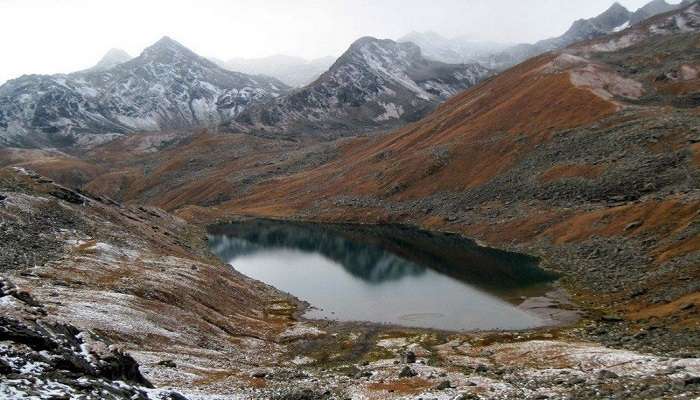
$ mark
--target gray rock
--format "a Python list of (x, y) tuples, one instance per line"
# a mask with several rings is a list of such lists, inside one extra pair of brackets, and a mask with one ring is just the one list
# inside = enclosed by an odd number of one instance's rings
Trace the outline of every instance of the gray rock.
[(696, 376), (693, 376), (685, 378), (684, 383), (685, 386), (696, 385), (700, 385), (700, 377)]
[(617, 379), (619, 376), (615, 373), (609, 370), (603, 369), (598, 372), (598, 377), (602, 379)]
[(417, 358), (414, 352), (413, 351), (409, 351), (405, 353), (403, 358), (405, 363), (410, 364), (415, 363)]
[(251, 375), (251, 377), (260, 379), (264, 378), (269, 374), (265, 371), (260, 370), (258, 371), (254, 371)]
[(406, 366), (400, 371), (399, 375), (399, 378), (408, 378), (417, 376), (417, 373), (409, 367), (407, 366)]
[(444, 390), (448, 389), (452, 387), (451, 383), (449, 380), (445, 380), (443, 381), (442, 381), (435, 387), (439, 390)]

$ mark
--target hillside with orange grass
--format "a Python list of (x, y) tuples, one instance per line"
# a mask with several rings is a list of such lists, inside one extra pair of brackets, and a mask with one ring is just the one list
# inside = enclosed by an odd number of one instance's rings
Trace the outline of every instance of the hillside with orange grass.
[[(318, 166), (291, 173), (280, 173), (251, 187), (242, 195), (212, 207), (182, 203), (177, 212), (185, 218), (202, 221), (234, 215), (369, 223), (391, 222), (412, 224), (435, 230), (456, 231), (493, 245), (539, 255), (549, 268), (562, 272), (569, 288), (580, 302), (604, 313), (627, 314), (634, 323), (602, 339), (614, 341), (660, 322), (635, 318), (668, 303), (671, 310), (658, 317), (679, 329), (667, 331), (669, 350), (679, 344), (700, 345), (696, 336), (683, 329), (699, 327), (697, 296), (700, 271), (700, 174), (697, 161), (700, 120), (696, 66), (700, 58), (700, 6), (695, 4), (681, 12), (662, 15), (649, 22), (610, 37), (531, 59), (449, 100), (423, 120), (384, 136), (354, 139), (336, 145), (337, 156)], [(689, 304), (676, 299), (692, 299)]]

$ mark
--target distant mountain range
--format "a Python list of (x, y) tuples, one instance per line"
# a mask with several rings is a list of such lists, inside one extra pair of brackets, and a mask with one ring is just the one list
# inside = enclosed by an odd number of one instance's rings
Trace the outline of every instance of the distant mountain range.
[(417, 44), (421, 49), (425, 57), (434, 60), (449, 63), (463, 63), (484, 62), (490, 56), (506, 49), (512, 46), (512, 44), (507, 44), (483, 41), (474, 41), (465, 36), (450, 38), (446, 38), (434, 32), (412, 32), (398, 39), (398, 42), (411, 42)]
[(273, 77), (292, 87), (299, 87), (307, 85), (316, 79), (334, 63), (335, 58), (329, 56), (312, 60), (308, 60), (298, 57), (283, 55), (274, 55), (269, 57), (257, 58), (233, 58), (227, 61), (213, 60), (221, 66), (229, 70), (257, 75), (265, 75)]
[(593, 18), (576, 20), (572, 25), (563, 35), (539, 41), (533, 44), (525, 43), (514, 45), (507, 45), (496, 43), (470, 41), (463, 37), (451, 39), (445, 38), (433, 32), (421, 33), (414, 32), (403, 37), (398, 41), (411, 41), (420, 46), (426, 57), (443, 62), (478, 62), (490, 68), (502, 70), (535, 56), (549, 51), (562, 49), (576, 42), (598, 38), (614, 32), (623, 30), (656, 15), (682, 8), (693, 1), (685, 0), (679, 4), (670, 4), (663, 0), (653, 0), (633, 13), (617, 2), (604, 12)]
[(290, 87), (271, 77), (249, 75), (226, 70), (199, 56), (172, 39), (164, 37), (135, 58), (122, 63), (125, 53), (112, 50), (94, 67), (88, 70), (70, 74), (50, 75), (26, 75), (0, 86), (0, 145), (29, 146), (61, 146), (92, 143), (110, 139), (115, 135), (140, 131), (155, 131), (215, 126), (231, 119), (253, 102), (278, 96), (287, 92)]
[(412, 43), (399, 43), (388, 39), (382, 40), (370, 37), (365, 37), (358, 40), (318, 79), (308, 86), (250, 108), (236, 117), (231, 129), (236, 130), (293, 134), (314, 132), (327, 137), (335, 137), (418, 120), (447, 98), (477, 83), (492, 74), (490, 70), (478, 64), (448, 64), (426, 59), (418, 46)]
[[(341, 133), (380, 128), (418, 119), (442, 101), (489, 75), (491, 71), (479, 65), (453, 65), (426, 60), (416, 45), (369, 38), (360, 39), (317, 80), (307, 87), (290, 92), (290, 87), (273, 77), (230, 71), (196, 54), (172, 39), (165, 37), (132, 59), (124, 51), (110, 50), (97, 65), (87, 70), (69, 74), (49, 75), (26, 75), (0, 86), (0, 146), (39, 147), (91, 146), (131, 132), (196, 129), (201, 127), (230, 129), (250, 132), (259, 130), (290, 133), (292, 128), (305, 132), (332, 129), (332, 138)], [(287, 67), (295, 63), (285, 56)], [(255, 110), (241, 114), (255, 104)]]
[[(92, 146), (123, 134), (146, 131), (189, 130), (206, 127), (241, 132), (290, 135), (312, 134), (318, 137), (332, 138), (394, 127), (420, 119), (446, 99), (492, 75), (494, 70), (500, 70), (536, 55), (633, 27), (652, 16), (677, 9), (691, 2), (686, 0), (679, 5), (668, 4), (663, 0), (654, 0), (633, 13), (617, 3), (595, 18), (577, 20), (563, 35), (534, 43), (510, 46), (494, 43), (469, 41), (465, 37), (446, 39), (434, 33), (411, 33), (397, 42), (366, 37), (358, 40), (335, 62), (328, 58), (310, 61), (288, 56), (275, 56), (259, 59), (232, 59), (221, 66), (196, 54), (166, 36), (134, 58), (122, 50), (112, 49), (92, 68), (74, 73), (53, 75), (26, 75), (0, 85), (0, 146), (39, 147)], [(293, 90), (290, 86), (306, 86)]]

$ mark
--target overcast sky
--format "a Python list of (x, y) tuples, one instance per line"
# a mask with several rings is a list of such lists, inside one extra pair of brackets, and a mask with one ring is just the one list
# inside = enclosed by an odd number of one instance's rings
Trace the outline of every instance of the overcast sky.
[[(234, 57), (257, 57), (275, 54), (287, 54), (311, 58), (329, 55), (338, 56), (356, 38), (367, 35), (395, 39), (411, 31), (434, 31), (446, 36), (467, 35), (477, 40), (490, 40), (504, 42), (528, 42), (562, 34), (575, 19), (594, 16), (608, 8), (614, 0), (98, 0), (0, 0), (0, 82), (28, 73), (49, 73), (68, 72), (90, 67), (110, 48), (121, 48), (134, 55), (164, 35), (170, 36), (201, 55), (227, 59)], [(649, 0), (621, 0), (622, 4), (633, 10)]]

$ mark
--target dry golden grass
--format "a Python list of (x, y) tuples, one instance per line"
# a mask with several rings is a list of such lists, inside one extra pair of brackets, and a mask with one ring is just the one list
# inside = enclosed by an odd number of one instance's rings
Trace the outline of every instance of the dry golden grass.
[(368, 385), (368, 390), (379, 392), (391, 392), (397, 394), (407, 395), (412, 394), (417, 394), (431, 387), (432, 383), (427, 380), (419, 378), (413, 378), (409, 379), (401, 379), (396, 381), (372, 383)]

